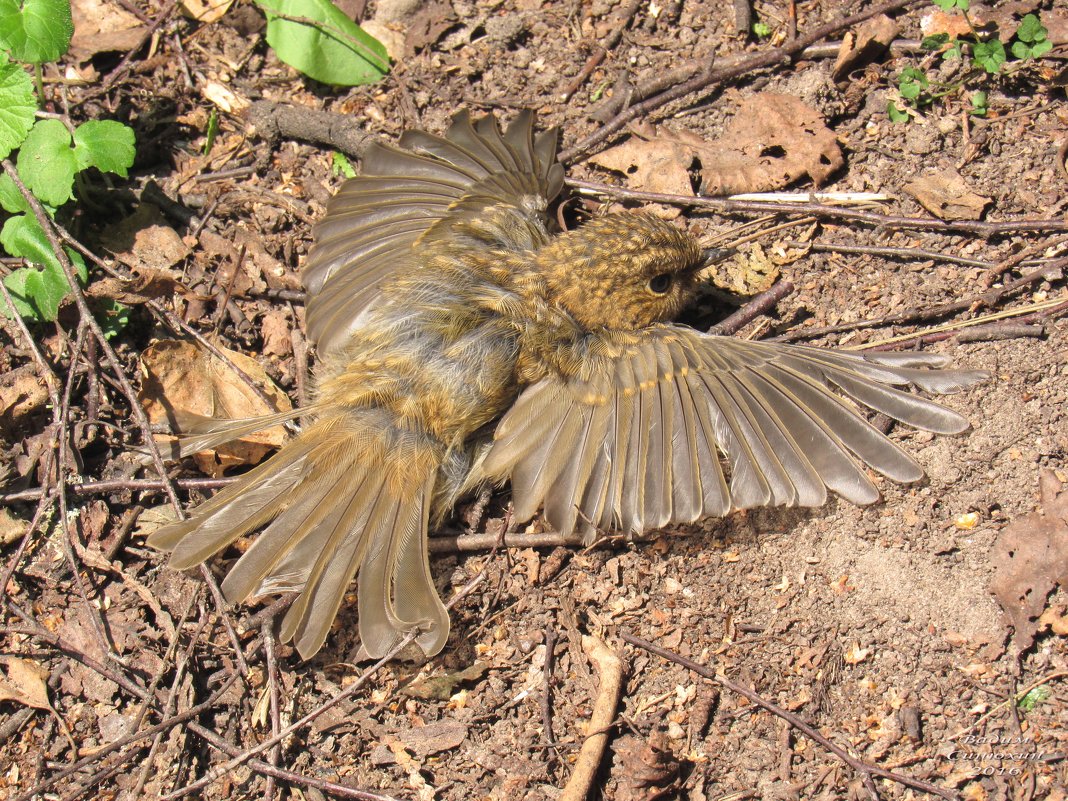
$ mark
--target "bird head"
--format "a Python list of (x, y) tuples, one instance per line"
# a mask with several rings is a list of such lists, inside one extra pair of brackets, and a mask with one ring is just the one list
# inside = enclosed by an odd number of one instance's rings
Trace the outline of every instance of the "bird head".
[(577, 229), (561, 234), (537, 253), (537, 268), (545, 283), (548, 299), (561, 307), (587, 331), (605, 328), (632, 330), (673, 318), (693, 296), (700, 271), (730, 252), (719, 249), (703, 249), (691, 236), (664, 220), (645, 213), (621, 213), (596, 218)]

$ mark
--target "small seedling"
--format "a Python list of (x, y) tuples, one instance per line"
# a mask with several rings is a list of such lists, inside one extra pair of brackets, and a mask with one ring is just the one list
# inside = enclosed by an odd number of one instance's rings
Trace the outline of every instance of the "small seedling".
[(1048, 31), (1041, 23), (1037, 15), (1028, 13), (1023, 19), (1018, 27), (1015, 35), (1016, 41), (1012, 44), (1011, 51), (1015, 57), (1022, 60), (1038, 58), (1051, 50), (1052, 44), (1048, 38)]
[(1018, 700), (1017, 707), (1026, 712), (1032, 711), (1040, 704), (1047, 700), (1052, 696), (1052, 692), (1048, 686), (1044, 685), (1040, 685), (1027, 692), (1023, 697)]
[(335, 151), (332, 155), (332, 160), (331, 171), (334, 176), (342, 175), (346, 178), (352, 178), (356, 176), (356, 172), (352, 165), (346, 156), (339, 152)]

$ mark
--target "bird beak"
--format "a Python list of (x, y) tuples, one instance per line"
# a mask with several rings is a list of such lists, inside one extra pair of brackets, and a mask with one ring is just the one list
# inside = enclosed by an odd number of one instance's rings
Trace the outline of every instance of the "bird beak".
[(724, 260), (737, 252), (736, 248), (718, 248), (712, 247), (704, 249), (704, 259), (702, 264), (702, 268), (707, 268)]

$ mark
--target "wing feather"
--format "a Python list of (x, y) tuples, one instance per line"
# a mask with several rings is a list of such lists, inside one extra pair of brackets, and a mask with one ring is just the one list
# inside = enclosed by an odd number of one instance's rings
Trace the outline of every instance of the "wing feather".
[(933, 391), (956, 392), (986, 377), (982, 371), (942, 370), (946, 358), (928, 354), (862, 354), (706, 335), (681, 326), (655, 326), (628, 340), (618, 332), (604, 332), (599, 340), (585, 343), (586, 362), (582, 374), (569, 380), (553, 375), (526, 389), (500, 423), (483, 466), (489, 478), (512, 478), (516, 516), (526, 520), (544, 503), (548, 522), (565, 534), (577, 529), (590, 537), (595, 529), (619, 528), (628, 533), (760, 505), (820, 505), (830, 490), (860, 505), (879, 498), (866, 466), (900, 483), (918, 480), (923, 472), (913, 458), (869, 424), (842, 396), (914, 426), (941, 433), (957, 433), (968, 424), (958, 413), (900, 388), (914, 386)]

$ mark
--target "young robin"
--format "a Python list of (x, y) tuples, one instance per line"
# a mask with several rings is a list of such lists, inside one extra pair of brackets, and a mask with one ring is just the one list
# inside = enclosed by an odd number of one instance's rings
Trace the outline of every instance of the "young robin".
[(713, 336), (669, 322), (693, 294), (699, 273), (721, 255), (665, 221), (642, 213), (610, 214), (554, 236), (545, 210), (563, 186), (554, 130), (535, 135), (532, 112), (522, 112), (502, 133), (492, 116), (476, 121), (460, 112), (444, 137), (408, 130), (397, 147), (375, 144), (364, 156), (361, 175), (348, 181), (330, 203), (304, 270), (308, 329), (320, 356), (313, 404), (297, 412), (203, 429), (182, 448), (187, 452), (302, 414), (311, 422), (278, 453), (200, 506), (190, 519), (158, 530), (149, 543), (172, 552), (171, 565), (187, 569), (262, 527), (221, 585), (232, 603), (262, 593), (297, 591), (280, 631), (306, 659), (320, 648), (355, 575), (361, 644), (373, 658), (383, 655), (412, 630), (426, 656), (442, 650), (450, 624), (428, 568), (427, 534), (463, 494), (487, 482), (511, 483), (515, 518), (525, 521), (543, 507), (546, 521), (559, 532), (617, 530), (630, 534), (761, 505), (818, 506), (830, 490), (859, 505), (878, 499), (865, 467), (905, 483), (923, 476), (915, 460), (855, 412), (854, 403), (921, 429), (948, 435), (968, 427), (960, 414), (900, 388), (913, 386), (932, 393), (953, 393), (985, 377), (981, 371), (942, 369), (945, 357), (918, 353), (856, 353)]

